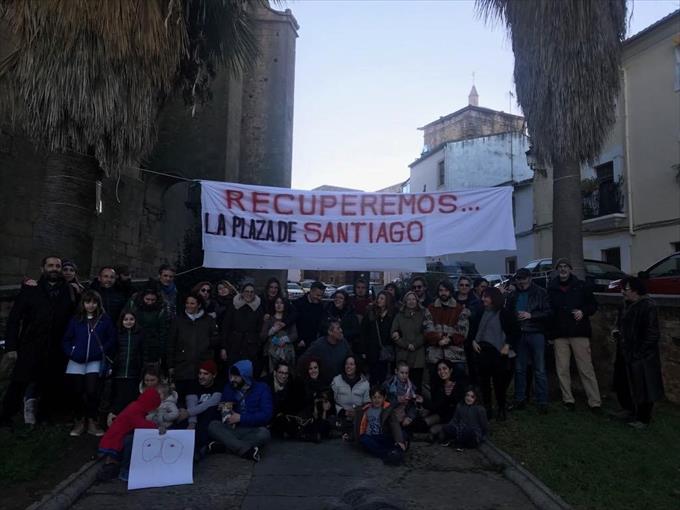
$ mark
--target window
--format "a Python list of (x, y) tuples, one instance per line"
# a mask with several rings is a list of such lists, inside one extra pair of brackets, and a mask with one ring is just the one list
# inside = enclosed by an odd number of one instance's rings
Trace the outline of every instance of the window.
[(612, 248), (606, 249), (601, 251), (601, 257), (602, 261), (619, 268), (621, 267), (621, 258), (620, 247)]
[(438, 171), (437, 186), (439, 187), (443, 187), (445, 183), (445, 164), (444, 160), (443, 160), (438, 163)]
[(649, 274), (650, 277), (665, 277), (676, 276), (680, 275), (680, 255), (676, 255), (668, 258), (660, 263), (654, 267), (650, 269)]
[(515, 257), (509, 257), (505, 259), (506, 274), (514, 274), (517, 270), (517, 258)]
[(599, 207), (598, 216), (622, 212), (619, 203), (619, 190), (614, 180), (613, 162), (609, 162), (595, 167), (598, 186)]
[(671, 244), (673, 252), (680, 252), (680, 242), (672, 242)]

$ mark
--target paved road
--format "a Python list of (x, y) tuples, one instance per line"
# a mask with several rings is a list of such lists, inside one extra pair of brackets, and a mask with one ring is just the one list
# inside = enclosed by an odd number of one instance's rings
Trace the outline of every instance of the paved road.
[(339, 508), (336, 501), (347, 490), (360, 486), (368, 486), (400, 508), (407, 509), (449, 510), (453, 508), (476, 510), (530, 509), (535, 508), (521, 490), (488, 464), (480, 453), (475, 451), (457, 452), (453, 449), (416, 443), (408, 454), (406, 463), (399, 467), (384, 466), (379, 460), (371, 458), (338, 439), (317, 445), (293, 442), (276, 442), (268, 446), (262, 461), (257, 464), (227, 455), (211, 456), (196, 467), (193, 485), (127, 492), (125, 483), (117, 481), (94, 485), (72, 508), (79, 510), (121, 510), (121, 505), (130, 510), (156, 508), (194, 510), (209, 508), (224, 510), (238, 509), (249, 510), (322, 510), (326, 508)]

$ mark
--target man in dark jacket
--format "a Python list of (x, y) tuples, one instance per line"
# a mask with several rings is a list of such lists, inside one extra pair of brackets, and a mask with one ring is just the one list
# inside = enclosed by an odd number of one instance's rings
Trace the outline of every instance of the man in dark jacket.
[(615, 332), (618, 342), (614, 378), (614, 384), (620, 405), (631, 413), (628, 423), (635, 428), (644, 428), (651, 422), (653, 403), (664, 398), (664, 391), (659, 346), (660, 334), (656, 303), (648, 296), (644, 283), (638, 278), (630, 277), (622, 281), (621, 286), (625, 304), (619, 318), (619, 330)]
[(127, 301), (127, 295), (116, 283), (116, 275), (115, 271), (112, 267), (106, 266), (100, 269), (97, 279), (92, 282), (90, 289), (98, 292), (102, 299), (102, 303), (104, 310), (112, 320), (115, 325), (117, 325), (122, 311)]
[(568, 409), (573, 410), (575, 401), (571, 389), (570, 361), (572, 352), (587, 396), (589, 408), (598, 411), (601, 407), (600, 393), (592, 362), (590, 347), (591, 326), (589, 317), (597, 312), (597, 303), (592, 292), (583, 281), (572, 274), (572, 264), (566, 259), (559, 259), (555, 267), (558, 275), (549, 282), (548, 292), (553, 315), (550, 330), (554, 343), (556, 369), (564, 404)]
[(235, 363), (230, 369), (229, 380), (224, 389), (220, 406), (222, 411), (222, 421), (215, 420), (209, 424), (209, 434), (217, 442), (209, 444), (209, 451), (213, 453), (225, 449), (244, 458), (258, 462), (261, 457), (260, 449), (270, 440), (271, 436), (267, 427), (273, 416), (272, 394), (266, 383), (257, 382), (253, 381), (253, 366), (249, 360), (242, 360)]
[(0, 425), (11, 425), (11, 418), (20, 408), (26, 389), (30, 390), (27, 404), (34, 405), (35, 401), (29, 403), (28, 400), (40, 396), (42, 400), (41, 411), (44, 418), (48, 418), (49, 412), (59, 407), (66, 360), (61, 348), (62, 339), (70, 318), (75, 310), (76, 296), (75, 290), (64, 281), (62, 273), (61, 258), (51, 255), (42, 260), (42, 275), (36, 286), (23, 286), (15, 301), (7, 322), (6, 337), (7, 356), (16, 360), (11, 382), (5, 395), (0, 416)]
[(328, 326), (327, 335), (317, 339), (299, 360), (298, 363), (299, 373), (304, 374), (304, 367), (306, 367), (310, 359), (317, 359), (320, 366), (320, 378), (324, 384), (329, 385), (334, 377), (343, 371), (345, 359), (352, 351), (348, 343), (344, 338), (340, 322), (336, 321), (331, 321)]
[(545, 338), (546, 324), (551, 316), (551, 310), (546, 290), (531, 282), (531, 273), (528, 269), (522, 268), (515, 274), (516, 288), (508, 297), (506, 305), (507, 309), (516, 316), (519, 322), (520, 334), (517, 340), (517, 356), (515, 374), (515, 401), (514, 409), (523, 409), (526, 405), (526, 373), (530, 356), (533, 368), (536, 391), (536, 402), (541, 413), (547, 412), (548, 398), (548, 385), (545, 367)]
[(321, 325), (321, 321), (325, 318), (324, 306), (322, 302), (325, 287), (321, 282), (315, 281), (312, 284), (308, 293), (294, 301), (293, 303), (296, 314), (296, 326), (298, 334), (298, 342), (296, 346), (296, 351), (300, 354), (304, 352), (310, 344), (318, 338), (318, 333)]

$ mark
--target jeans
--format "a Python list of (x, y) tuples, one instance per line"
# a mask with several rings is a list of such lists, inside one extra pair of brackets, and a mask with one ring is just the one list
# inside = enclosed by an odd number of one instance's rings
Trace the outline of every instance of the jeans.
[(387, 455), (395, 446), (394, 440), (386, 434), (374, 435), (362, 434), (359, 439), (359, 442), (363, 449), (369, 453), (379, 458), (384, 459)]
[(230, 452), (240, 455), (242, 455), (255, 446), (261, 447), (271, 439), (271, 435), (269, 431), (266, 427), (239, 427), (233, 428), (215, 419), (209, 424), (208, 429), (210, 437), (217, 441), (221, 442)]
[(548, 385), (545, 364), (545, 339), (543, 333), (522, 333), (517, 346), (517, 355), (515, 373), (515, 400), (521, 402), (526, 400), (526, 374), (528, 361), (530, 356), (534, 372), (535, 396), (536, 403), (542, 405), (548, 403)]

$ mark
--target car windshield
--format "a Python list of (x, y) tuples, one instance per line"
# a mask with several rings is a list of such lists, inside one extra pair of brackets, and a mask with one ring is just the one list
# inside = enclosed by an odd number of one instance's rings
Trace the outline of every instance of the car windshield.
[(293, 283), (288, 283), (287, 287), (289, 288), (287, 289), (301, 289), (301, 287), (299, 284)]
[(621, 270), (614, 266), (609, 264), (603, 263), (589, 262), (585, 261), (585, 268), (587, 273), (593, 275), (605, 275), (610, 274), (619, 275), (623, 274)]

